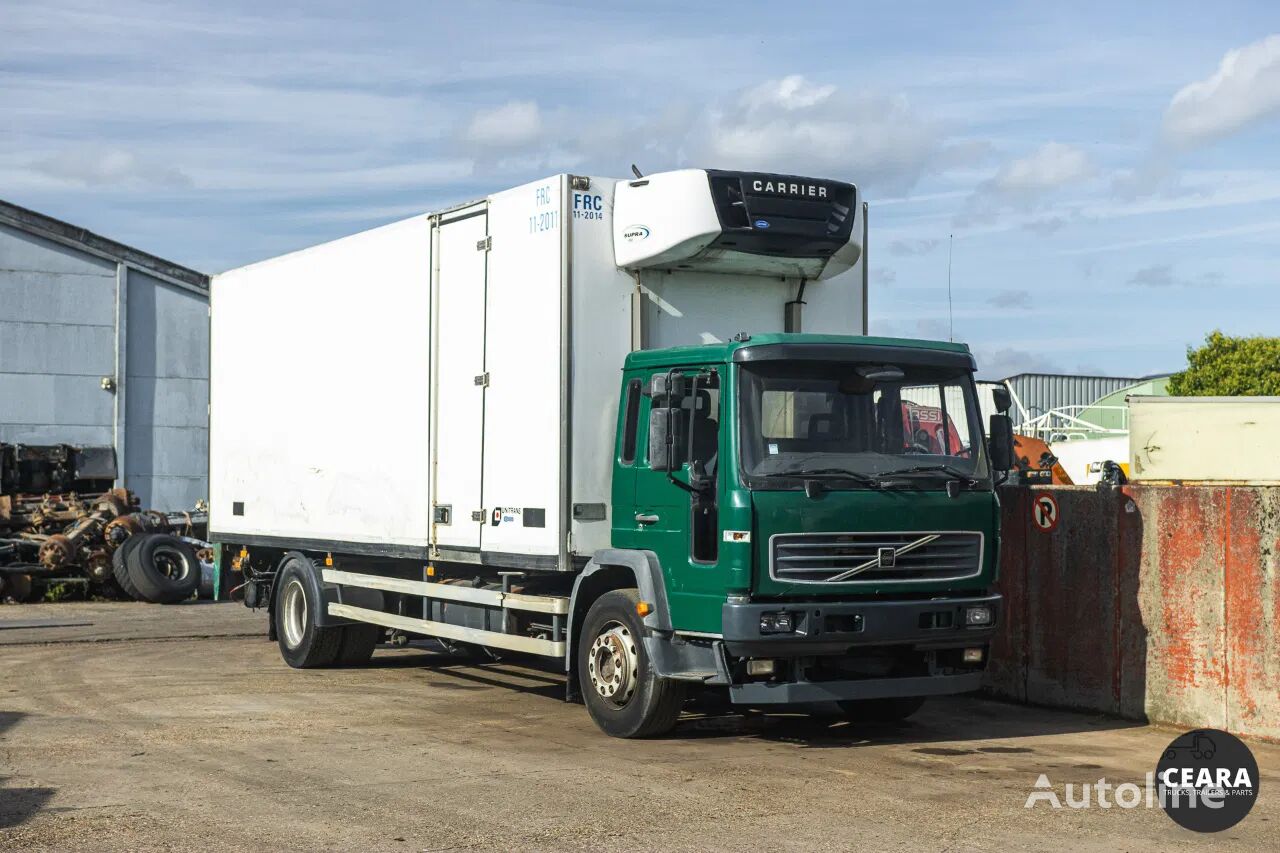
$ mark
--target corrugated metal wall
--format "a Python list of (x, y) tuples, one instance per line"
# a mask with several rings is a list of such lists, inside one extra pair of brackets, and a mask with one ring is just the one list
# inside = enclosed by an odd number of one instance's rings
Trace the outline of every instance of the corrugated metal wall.
[(168, 509), (188, 509), (207, 496), (209, 359), (207, 298), (167, 284), (141, 271), (129, 270), (128, 281), (126, 353), (124, 467), (128, 487), (138, 493), (145, 506)]
[[(0, 441), (8, 443), (115, 446), (124, 484), (138, 493), (145, 507), (171, 511), (189, 509), (207, 494), (207, 443), (208, 345), (207, 293), (170, 283), (139, 269), (0, 222)], [(116, 378), (116, 392), (102, 389), (103, 376)]]
[[(1141, 381), (1141, 378), (1106, 377), (1028, 373), (1010, 377), (1007, 381), (1013, 392), (1024, 407), (1029, 418), (1034, 418), (1050, 410), (1066, 406), (1088, 406), (1100, 397)], [(1014, 411), (1009, 412), (1017, 423), (1021, 418), (1015, 403)]]

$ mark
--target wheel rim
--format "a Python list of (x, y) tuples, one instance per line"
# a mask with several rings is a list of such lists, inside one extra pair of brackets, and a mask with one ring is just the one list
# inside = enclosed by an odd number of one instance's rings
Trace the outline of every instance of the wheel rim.
[(193, 570), (185, 554), (177, 548), (166, 545), (158, 545), (153, 553), (153, 564), (159, 572), (171, 580), (179, 582), (186, 580)]
[(302, 642), (306, 628), (307, 618), (307, 607), (305, 591), (300, 581), (294, 579), (289, 582), (284, 591), (281, 604), (283, 618), (282, 625), (285, 642), (289, 648), (297, 648)]
[(592, 643), (588, 656), (587, 666), (591, 684), (600, 697), (618, 707), (625, 706), (633, 696), (638, 680), (639, 661), (635, 639), (626, 626), (615, 621), (606, 624)]

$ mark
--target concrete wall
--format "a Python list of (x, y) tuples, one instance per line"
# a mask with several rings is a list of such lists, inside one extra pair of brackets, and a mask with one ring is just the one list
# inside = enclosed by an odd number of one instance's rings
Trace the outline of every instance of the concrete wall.
[[(138, 493), (144, 507), (166, 510), (188, 510), (207, 494), (208, 295), (163, 280), (136, 267), (69, 246), (6, 224), (0, 224), (0, 441), (10, 443), (115, 446), (123, 484)], [(101, 388), (102, 377), (116, 378), (116, 393)]]
[[(998, 695), (1033, 703), (1106, 712), (1189, 727), (1208, 726), (1279, 741), (1280, 737), (1280, 487), (1131, 485), (1118, 490), (1060, 487), (1002, 490), (1004, 542), (1000, 586), (1006, 597), (1005, 622), (993, 650), (988, 687)], [(1031, 502), (1046, 491), (1056, 497), (1060, 507), (1058, 528), (1047, 533), (1031, 524)]]

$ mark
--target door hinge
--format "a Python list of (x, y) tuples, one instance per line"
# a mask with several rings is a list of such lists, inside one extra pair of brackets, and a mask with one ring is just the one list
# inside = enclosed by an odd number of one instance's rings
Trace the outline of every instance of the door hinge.
[(490, 375), (488, 371), (474, 377), (474, 385), (481, 387), (488, 387), (490, 383)]
[(438, 505), (433, 508), (433, 522), (439, 524), (447, 525), (451, 524), (451, 505)]
[(484, 238), (477, 241), (476, 246), (477, 251), (490, 251), (492, 247), (492, 236), (487, 236)]
[(482, 509), (471, 512), (471, 520), (474, 522), (484, 522), (486, 514), (485, 510)]

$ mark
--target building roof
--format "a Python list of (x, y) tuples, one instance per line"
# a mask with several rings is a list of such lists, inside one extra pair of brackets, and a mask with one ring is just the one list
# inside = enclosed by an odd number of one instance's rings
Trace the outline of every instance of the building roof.
[(74, 225), (0, 199), (0, 223), (97, 256), (138, 269), (164, 280), (208, 293), (210, 279), (208, 275), (123, 244)]

